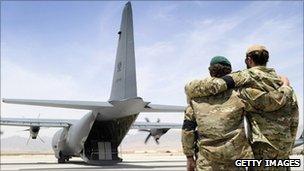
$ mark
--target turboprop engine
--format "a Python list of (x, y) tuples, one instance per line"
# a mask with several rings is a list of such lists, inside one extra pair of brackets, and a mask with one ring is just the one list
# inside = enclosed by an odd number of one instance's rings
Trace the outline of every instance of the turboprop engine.
[(44, 143), (44, 142), (38, 135), (40, 128), (39, 126), (32, 126), (29, 128), (22, 131), (29, 131), (30, 133), (29, 137), (27, 141), (27, 145), (29, 141), (31, 139), (37, 139), (37, 136), (40, 140), (40, 141)]
[(36, 126), (33, 126), (29, 128), (30, 136), (32, 139), (36, 139), (38, 136), (38, 132), (39, 134), (40, 127)]
[[(159, 141), (160, 137), (164, 135), (169, 129), (170, 128), (165, 128), (157, 129), (159, 128), (156, 128), (152, 129), (139, 129), (139, 131), (142, 131), (149, 132), (149, 133), (144, 142), (145, 142), (145, 144), (147, 143), (151, 136), (152, 136), (157, 144), (159, 144)], [(151, 121), (147, 118), (145, 118), (146, 122), (150, 122)], [(158, 117), (157, 122), (158, 123), (160, 123), (160, 119)]]

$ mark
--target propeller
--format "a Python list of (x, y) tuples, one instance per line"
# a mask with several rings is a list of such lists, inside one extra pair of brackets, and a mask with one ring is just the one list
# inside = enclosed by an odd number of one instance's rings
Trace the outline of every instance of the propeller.
[[(38, 135), (40, 128), (39, 126), (30, 126), (30, 128), (23, 130), (21, 131), (29, 131), (30, 134), (28, 139), (26, 143), (27, 144), (29, 143), (30, 139), (36, 139), (38, 137), (39, 140), (43, 143), (45, 143), (45, 141)], [(39, 113), (37, 119), (39, 123), (39, 120), (40, 115)]]
[[(170, 129), (163, 130), (165, 129), (159, 129), (156, 128), (152, 129), (139, 129), (139, 131), (147, 132), (149, 133), (144, 142), (146, 145), (147, 143), (151, 137), (151, 136), (155, 138), (154, 139), (157, 145), (158, 143), (159, 145), (159, 139), (163, 134), (167, 132), (167, 130), (168, 130)], [(145, 118), (146, 122), (150, 123), (149, 122), (151, 121), (147, 118)], [(157, 121), (155, 122), (160, 123), (160, 118), (157, 118)]]
[(45, 143), (45, 141), (38, 135), (37, 134), (38, 139), (43, 143)]
[[(37, 135), (38, 139), (43, 143), (45, 143), (45, 142), (41, 137)], [(31, 138), (31, 136), (29, 136), (29, 137), (26, 144), (28, 145), (29, 142)]]
[(151, 133), (150, 132), (146, 138), (144, 143), (146, 144), (150, 138), (151, 137)]
[(28, 146), (29, 141), (31, 137), (32, 136), (29, 136), (26, 143)]
[(147, 118), (145, 118), (146, 122), (150, 122), (151, 121)]

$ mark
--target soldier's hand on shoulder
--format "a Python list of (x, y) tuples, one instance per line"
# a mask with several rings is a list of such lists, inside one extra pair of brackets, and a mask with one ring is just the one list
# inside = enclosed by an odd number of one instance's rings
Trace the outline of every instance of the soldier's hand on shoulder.
[(283, 86), (290, 86), (290, 84), (289, 79), (285, 76), (279, 75), (281, 76), (279, 76), (282, 82), (283, 82)]

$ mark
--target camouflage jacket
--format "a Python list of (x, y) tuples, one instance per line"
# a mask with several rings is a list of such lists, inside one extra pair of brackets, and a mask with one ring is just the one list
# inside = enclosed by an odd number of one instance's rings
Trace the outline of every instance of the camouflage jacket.
[[(188, 99), (194, 99), (200, 97), (206, 97), (223, 92), (230, 88), (239, 87), (244, 88), (240, 92), (239, 96), (247, 109), (247, 114), (251, 129), (249, 137), (252, 143), (258, 141), (267, 143), (277, 150), (279, 154), (284, 154), (288, 155), (291, 151), (295, 139), (298, 122), (298, 107), (295, 94), (291, 88), (286, 86), (279, 88), (282, 84), (279, 78), (274, 71), (275, 70), (260, 66), (230, 74), (221, 78), (209, 78), (202, 80), (195, 80), (187, 84), (185, 88)], [(284, 93), (284, 98), (275, 99), (275, 93), (271, 94), (274, 96), (267, 96), (273, 98), (266, 98), (262, 100), (258, 100), (264, 94), (275, 90)], [(253, 91), (249, 88), (255, 88), (257, 93)], [(262, 90), (261, 92), (256, 90)]]
[(189, 126), (191, 121), (192, 122), (197, 124), (196, 129), (199, 139), (197, 143), (200, 155), (205, 157), (207, 161), (213, 161), (230, 162), (236, 159), (253, 158), (252, 150), (246, 137), (243, 123), (244, 105), (238, 95), (238, 91), (230, 90), (217, 95), (201, 98), (196, 98), (191, 100), (185, 114), (184, 126), (182, 132), (182, 141), (184, 152), (187, 155), (193, 153), (192, 141), (196, 138), (190, 135), (195, 131)]

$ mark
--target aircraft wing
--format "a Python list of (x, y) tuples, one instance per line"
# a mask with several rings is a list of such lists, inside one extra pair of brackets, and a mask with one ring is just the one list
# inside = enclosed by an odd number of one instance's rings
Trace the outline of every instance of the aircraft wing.
[(304, 139), (303, 138), (299, 138), (301, 139), (296, 140), (294, 144), (294, 148), (302, 145), (303, 143), (304, 145)]
[(303, 143), (304, 145), (304, 131), (302, 131), (302, 133), (300, 137), (298, 137), (300, 138), (296, 140), (294, 144), (294, 148), (302, 145)]
[(184, 112), (186, 107), (184, 106), (177, 106), (165, 105), (161, 105), (148, 103), (142, 112)]
[(162, 129), (166, 128), (173, 129), (180, 129), (182, 128), (182, 124), (172, 123), (160, 123), (154, 122), (156, 123), (150, 122), (136, 122), (132, 125), (131, 129)]
[(22, 118), (0, 118), (0, 125), (15, 126), (31, 126), (48, 127), (68, 127), (78, 121), (76, 120), (67, 120), (49, 119), (40, 119)]
[(105, 102), (87, 101), (74, 101), (56, 100), (41, 100), (23, 99), (3, 99), (1, 100), (5, 103), (19, 104), (28, 105), (43, 106), (50, 107), (69, 108), (78, 109), (91, 110), (96, 109), (109, 108), (113, 107), (111, 103)]

